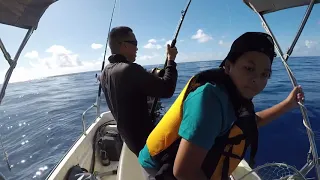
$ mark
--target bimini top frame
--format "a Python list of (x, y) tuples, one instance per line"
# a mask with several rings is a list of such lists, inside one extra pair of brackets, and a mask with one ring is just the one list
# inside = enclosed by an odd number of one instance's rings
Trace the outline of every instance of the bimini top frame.
[[(302, 6), (310, 5), (310, 0), (243, 0), (243, 1), (248, 7), (257, 12), (261, 14), (261, 15), (265, 15), (265, 14), (274, 12), (291, 8)], [(320, 3), (320, 0), (315, 0), (313, 4), (315, 4)]]
[(5, 79), (1, 89), (0, 96), (0, 105), (4, 97), (5, 91), (12, 73), (16, 65), (20, 55), (32, 34), (35, 29), (36, 31), (40, 19), (46, 10), (50, 5), (59, 0), (0, 0), (0, 23), (20, 28), (27, 29), (28, 31), (23, 40), (13, 60), (10, 55), (6, 50), (6, 49), (0, 37), (0, 48), (3, 53), (5, 58), (8, 62), (10, 66), (5, 76)]
[[(267, 0), (269, 1), (263, 0), (244, 0), (244, 3), (252, 9), (259, 17), (261, 19), (263, 28), (272, 36), (275, 46), (276, 50), (278, 53), (287, 71), (293, 86), (297, 86), (298, 84), (292, 72), (287, 63), (289, 57), (292, 53), (295, 46), (301, 34), (310, 15), (313, 8), (314, 4), (320, 3), (320, 0)], [(265, 14), (277, 11), (300, 6), (305, 6), (308, 5), (307, 9), (297, 33), (288, 51), (284, 54), (279, 44), (266, 21), (264, 17)], [(307, 114), (307, 110), (303, 102), (299, 102), (300, 108), (303, 118), (303, 123), (306, 128), (308, 137), (310, 144), (310, 149), (308, 155), (313, 155), (313, 160), (308, 157), (306, 165), (299, 171), (305, 176), (314, 166), (317, 174), (317, 179), (320, 180), (320, 174), (319, 159), (315, 141), (314, 138), (314, 134), (311, 128), (310, 122)]]
[[(5, 92), (10, 79), (12, 73), (17, 64), (17, 62), (22, 51), (27, 43), (33, 32), (33, 31), (37, 29), (39, 21), (42, 16), (48, 7), (52, 4), (59, 0), (0, 0), (0, 23), (3, 24), (25, 29), (28, 30), (17, 52), (13, 59), (12, 59), (0, 37), (0, 48), (5, 58), (10, 66), (5, 76), (4, 82), (2, 85), (0, 95), (0, 106), (5, 94)], [(7, 153), (4, 149), (0, 135), (0, 142), (4, 152), (5, 159), (7, 163), (8, 169), (11, 170), (11, 165), (10, 167), (9, 159)]]

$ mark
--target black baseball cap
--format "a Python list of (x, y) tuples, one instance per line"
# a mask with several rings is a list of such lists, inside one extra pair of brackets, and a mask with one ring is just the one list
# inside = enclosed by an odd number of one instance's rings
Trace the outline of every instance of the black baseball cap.
[(227, 59), (236, 59), (238, 58), (243, 54), (250, 51), (257, 51), (266, 54), (270, 59), (272, 64), (274, 57), (276, 57), (276, 54), (274, 50), (274, 43), (272, 38), (269, 34), (261, 32), (246, 32), (236, 39), (233, 43), (229, 52), (227, 56), (222, 62), (220, 65), (220, 68), (224, 66)]

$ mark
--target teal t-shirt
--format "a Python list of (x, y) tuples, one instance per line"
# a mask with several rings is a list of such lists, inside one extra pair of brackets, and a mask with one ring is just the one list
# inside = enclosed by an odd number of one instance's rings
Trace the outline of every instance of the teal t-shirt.
[[(222, 135), (231, 127), (233, 123), (236, 119), (234, 112), (233, 107), (225, 91), (224, 87), (210, 84), (211, 83), (207, 83), (199, 87), (194, 91), (189, 94), (184, 102), (183, 111), (183, 116), (181, 124), (179, 130), (178, 134), (183, 138), (207, 150), (208, 150), (214, 145), (216, 137)], [(139, 155), (138, 160), (141, 165), (146, 168), (157, 168), (157, 162), (150, 156), (149, 151), (147, 145), (140, 151)]]

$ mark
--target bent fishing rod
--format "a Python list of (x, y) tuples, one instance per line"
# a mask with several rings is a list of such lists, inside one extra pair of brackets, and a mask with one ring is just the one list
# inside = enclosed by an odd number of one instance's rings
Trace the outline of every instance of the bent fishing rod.
[[(171, 43), (170, 47), (172, 48), (175, 47), (177, 40), (177, 38), (181, 28), (183, 22), (186, 14), (190, 5), (192, 0), (189, 0), (187, 5), (184, 10), (181, 11), (181, 18), (178, 24), (177, 29), (175, 33), (174, 38)], [(150, 115), (153, 121), (155, 121), (155, 109), (159, 99), (158, 97), (155, 97), (153, 101), (150, 113)], [(164, 66), (164, 68), (160, 70), (159, 77), (162, 77), (164, 74), (164, 69), (166, 68), (168, 60), (168, 56), (167, 55), (166, 60)]]
[[(103, 61), (101, 69), (100, 73), (101, 72), (102, 72), (104, 68), (105, 64), (105, 60), (107, 51), (107, 48), (109, 40), (109, 36), (110, 32), (113, 19), (114, 11), (116, 6), (117, 0), (115, 0), (114, 3), (113, 9), (112, 12), (110, 21), (109, 26), (108, 35), (105, 48)], [(97, 112), (97, 116), (101, 115), (100, 114), (100, 104), (101, 92), (102, 86), (101, 88), (101, 83), (99, 83), (98, 95), (97, 96), (96, 102)], [(100, 78), (99, 82), (101, 80)]]

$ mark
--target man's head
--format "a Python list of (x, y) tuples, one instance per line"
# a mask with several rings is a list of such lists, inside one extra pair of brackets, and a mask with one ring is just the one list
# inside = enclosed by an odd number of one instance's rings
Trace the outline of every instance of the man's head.
[(120, 54), (126, 57), (128, 61), (133, 62), (135, 61), (137, 50), (138, 50), (137, 45), (137, 41), (133, 32), (131, 28), (124, 26), (117, 26), (119, 27), (115, 27), (110, 31), (109, 38), (109, 44), (111, 51), (112, 54)]
[(224, 67), (226, 75), (227, 73), (231, 78), (239, 91), (244, 98), (252, 99), (256, 95), (260, 93), (266, 86), (271, 74), (271, 67), (273, 60), (275, 56), (274, 48), (274, 44), (272, 39), (269, 35), (265, 33), (255, 32), (247, 32), (235, 40), (232, 45), (230, 51), (225, 59), (221, 64), (220, 67)]

